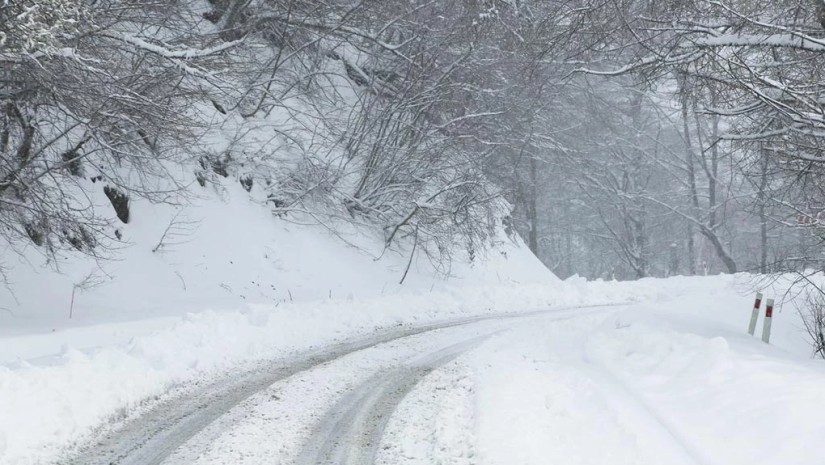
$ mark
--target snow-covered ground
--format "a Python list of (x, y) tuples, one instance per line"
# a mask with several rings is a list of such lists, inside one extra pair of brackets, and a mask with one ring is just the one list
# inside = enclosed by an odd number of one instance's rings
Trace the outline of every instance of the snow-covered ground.
[[(380, 463), (526, 464), (541, 463), (664, 463), (817, 463), (816, 437), (824, 433), (815, 396), (825, 388), (822, 364), (812, 361), (793, 300), (776, 309), (771, 347), (745, 334), (755, 288), (763, 289), (767, 297), (782, 297), (786, 284), (766, 286), (748, 275), (612, 282), (559, 281), (517, 242), (503, 235), (486, 257), (456, 260), (445, 277), (423, 255), (414, 260), (403, 286), (399, 284), (409, 259), (407, 250), (382, 251), (381, 239), (363, 230), (300, 225), (271, 215), (266, 204), (231, 182), (205, 190), (198, 199), (178, 207), (133, 202), (133, 221), (122, 230), (128, 244), (115, 261), (99, 262), (62, 255), (55, 273), (32, 248), (22, 255), (1, 255), (13, 283), (0, 292), (0, 465), (64, 464), (65, 453), (125, 424), (180, 395), (262, 363), (286, 363), (299, 355), (358, 337), (374, 341), (366, 348), (277, 381), (218, 419), (207, 437), (197, 434), (170, 459), (182, 463), (265, 463), (266, 450), (242, 450), (252, 434), (278, 433), (282, 463), (343, 453), (321, 442), (307, 448), (318, 418), (360, 417), (381, 448), (361, 450)], [(388, 333), (457, 320), (468, 324), (380, 343)], [(173, 217), (186, 223), (162, 248), (156, 246)], [(471, 320), (477, 316), (514, 315), (550, 310), (545, 314), (513, 319)], [(384, 406), (360, 416), (347, 401), (364, 410), (375, 402)], [(461, 341), (482, 335), (489, 337), (465, 348)], [(294, 392), (296, 403), (279, 400)], [(79, 286), (91, 275), (94, 286)], [(336, 434), (356, 434), (341, 427)]]
[(683, 315), (673, 316), (673, 309), (650, 303), (567, 321), (539, 320), (515, 327), (431, 374), (405, 399), (391, 421), (379, 464), (453, 464), (526, 465), (554, 463), (575, 464), (793, 464), (820, 463), (825, 455), (821, 442), (825, 406), (818, 400), (825, 385), (825, 365), (812, 362), (707, 321), (686, 326)]
[[(248, 306), (234, 311), (206, 311), (178, 317), (73, 328), (61, 332), (95, 341), (82, 350), (66, 345), (58, 355), (47, 356), (50, 333), (0, 338), (5, 363), (0, 375), (0, 463), (15, 465), (50, 463), (68, 446), (89, 437), (102, 424), (116, 425), (125, 418), (144, 410), (172, 386), (213, 379), (248, 361), (288, 358), (303, 351), (390, 328), (406, 327), (472, 316), (554, 309), (558, 312), (523, 320), (479, 322), (471, 330), (475, 336), (485, 323), (500, 333), (416, 381), (390, 420), (377, 463), (451, 463), (556, 463), (602, 463), (610, 456), (613, 463), (815, 463), (822, 454), (815, 441), (825, 432), (816, 398), (825, 386), (825, 367), (812, 359), (793, 305), (777, 309), (771, 346), (746, 334), (755, 280), (747, 275), (654, 280), (623, 283), (548, 280), (544, 283), (454, 287), (443, 291), (424, 289), (386, 296)], [(408, 341), (395, 343), (380, 364), (367, 349), (350, 357), (365, 357), (356, 373), (345, 360), (339, 368), (326, 368), (327, 389), (312, 381), (299, 392), (318, 388), (316, 409), (323, 410), (325, 394), (331, 402), (370, 376), (425, 350)], [(296, 439), (283, 450), (297, 451), (310, 426), (290, 430)], [(415, 336), (433, 348), (462, 338)], [(282, 427), (292, 410), (307, 408), (278, 402)], [(300, 379), (289, 378), (280, 386), (294, 388)], [(225, 431), (248, 428), (241, 421)], [(225, 463), (205, 457), (199, 463)], [(259, 463), (250, 451), (248, 463)]]

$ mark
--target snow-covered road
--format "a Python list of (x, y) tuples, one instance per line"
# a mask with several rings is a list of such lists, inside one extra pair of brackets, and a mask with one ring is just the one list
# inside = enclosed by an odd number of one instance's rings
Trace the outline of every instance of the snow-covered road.
[[(653, 303), (546, 311), (519, 315), (466, 318), (436, 325), (403, 327), (274, 362), (253, 364), (212, 382), (186, 386), (120, 427), (102, 435), (63, 464), (80, 465), (253, 465), (368, 465), (484, 465), (595, 464), (627, 465), (808, 464), (825, 457), (819, 446), (825, 410), (818, 398), (825, 383), (825, 370), (820, 363), (804, 360), (699, 319), (686, 321), (679, 314), (661, 313)], [(772, 431), (776, 441), (765, 440)]]
[[(291, 448), (302, 443), (302, 450), (294, 459), (299, 463), (372, 463), (385, 425), (403, 396), (431, 371), (479, 344), (489, 336), (523, 320), (538, 318), (561, 320), (608, 312), (611, 307), (592, 307), (496, 317), (489, 316), (464, 318), (445, 323), (392, 330), (357, 340), (322, 348), (275, 363), (256, 363), (209, 383), (184, 386), (141, 415), (112, 431), (107, 431), (64, 462), (73, 465), (142, 465), (198, 463), (236, 463), (237, 457), (258, 457), (253, 463), (263, 463), (273, 458), (271, 447), (291, 437)], [(283, 409), (283, 418), (266, 425), (257, 425), (255, 412), (263, 408)], [(219, 450), (213, 458), (203, 449), (219, 447), (228, 437), (243, 443), (229, 448), (232, 458), (221, 456), (226, 450)], [(299, 398), (291, 399), (271, 393), (280, 389), (295, 389)], [(329, 410), (315, 427), (311, 424), (328, 406)], [(320, 375), (326, 382), (306, 383)], [(234, 432), (245, 428), (256, 430), (238, 435)], [(282, 463), (289, 463), (290, 457), (282, 457)]]

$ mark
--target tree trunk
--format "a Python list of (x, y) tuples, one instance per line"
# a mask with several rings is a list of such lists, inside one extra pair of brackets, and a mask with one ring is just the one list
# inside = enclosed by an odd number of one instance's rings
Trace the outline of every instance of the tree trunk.
[(538, 191), (537, 184), (537, 163), (534, 156), (529, 156), (529, 179), (530, 185), (528, 186), (527, 211), (529, 227), (528, 238), (528, 247), (537, 257), (539, 253), (538, 234), (538, 218), (537, 195)]
[(768, 168), (768, 155), (763, 146), (761, 149), (761, 166), (760, 181), (758, 193), (758, 211), (760, 222), (760, 273), (764, 274), (768, 272), (767, 260), (768, 252), (767, 218), (766, 207), (767, 196)]
[(737, 266), (735, 262), (727, 252), (724, 246), (716, 234), (712, 231), (705, 227), (702, 227), (700, 231), (712, 244), (717, 255), (724, 264), (730, 273), (737, 273)]
[[(681, 96), (681, 110), (683, 125), (683, 134), (686, 151), (686, 165), (688, 176), (688, 180), (692, 217), (696, 217), (699, 210), (694, 161), (693, 147), (688, 122), (688, 99), (686, 87), (686, 83), (687, 77), (683, 77), (680, 88)], [(693, 225), (688, 224), (688, 247), (690, 274), (694, 275), (697, 273), (695, 250), (695, 243)]]
[(694, 233), (693, 225), (689, 223), (687, 225), (687, 237), (688, 259), (688, 270), (690, 275), (696, 275), (697, 273)]

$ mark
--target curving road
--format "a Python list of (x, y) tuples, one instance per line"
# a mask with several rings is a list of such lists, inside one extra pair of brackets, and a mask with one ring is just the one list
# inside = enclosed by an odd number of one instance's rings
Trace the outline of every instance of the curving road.
[(494, 332), (501, 330), (514, 320), (540, 316), (563, 320), (605, 311), (597, 306), (507, 315), (474, 317), (417, 327), (390, 330), (359, 339), (319, 349), (291, 359), (257, 364), (213, 381), (182, 387), (138, 417), (127, 422), (123, 426), (103, 434), (71, 455), (59, 461), (61, 465), (177, 465), (195, 462), (206, 440), (197, 441), (196, 437), (211, 428), (221, 432), (232, 423), (230, 412), (241, 407), (244, 402), (274, 385), (357, 353), (375, 349), (398, 341), (428, 341), (438, 333), (441, 342), (436, 342), (434, 347), (413, 348), (413, 353), (424, 354), (410, 361), (400, 360), (378, 370), (366, 380), (346, 389), (344, 395), (318, 422), (298, 456), (297, 464), (371, 464), (383, 430), (395, 407), (416, 383), (434, 369), (473, 347)]
[(384, 431), (391, 416), (404, 397), (427, 375), (437, 368), (453, 360), (463, 353), (476, 346), (490, 335), (486, 335), (472, 338), (425, 355), (396, 368), (379, 374), (365, 381), (344, 397), (324, 416), (297, 460), (297, 465), (362, 465), (374, 463)]

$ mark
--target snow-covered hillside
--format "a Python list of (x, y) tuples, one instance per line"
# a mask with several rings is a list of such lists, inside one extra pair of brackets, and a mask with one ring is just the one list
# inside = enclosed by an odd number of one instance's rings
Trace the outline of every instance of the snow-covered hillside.
[(558, 280), (514, 238), (499, 234), (498, 247), (471, 261), (461, 256), (446, 268), (435, 268), (425, 255), (417, 252), (403, 285), (399, 284), (409, 263), (410, 249), (384, 251), (381, 233), (369, 228), (358, 229), (343, 223), (332, 223), (333, 229), (317, 225), (302, 225), (302, 219), (293, 215), (286, 219), (273, 215), (262, 191), (246, 192), (238, 183), (229, 181), (193, 193), (199, 196), (177, 206), (132, 201), (130, 223), (119, 227), (125, 244), (108, 260), (95, 260), (75, 254), (61, 254), (56, 263), (48, 262), (33, 245), (21, 257), (7, 249), (2, 255), (10, 285), (0, 287), (0, 334), (58, 330), (74, 326), (170, 316), (209, 309), (236, 309), (251, 303), (272, 305), (310, 300), (360, 298), (394, 294), (403, 290), (439, 290), (455, 285), (481, 286), (504, 283), (554, 281)]

